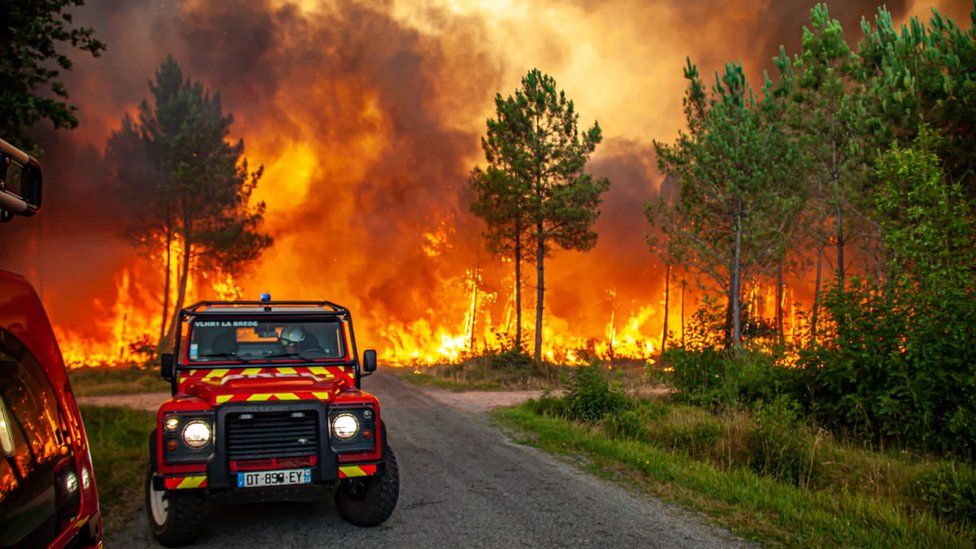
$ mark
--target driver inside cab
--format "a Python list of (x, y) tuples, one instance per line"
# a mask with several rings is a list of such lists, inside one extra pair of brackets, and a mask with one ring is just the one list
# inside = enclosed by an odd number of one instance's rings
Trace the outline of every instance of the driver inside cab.
[(279, 337), (279, 341), (282, 345), (285, 353), (299, 355), (306, 351), (317, 350), (321, 349), (319, 344), (314, 335), (308, 334), (299, 326), (291, 325), (283, 328)]

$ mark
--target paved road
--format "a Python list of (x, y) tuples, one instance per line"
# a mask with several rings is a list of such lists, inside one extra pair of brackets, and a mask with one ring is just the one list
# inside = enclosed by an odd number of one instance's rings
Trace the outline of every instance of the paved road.
[[(422, 390), (388, 375), (378, 374), (364, 381), (364, 387), (380, 396), (391, 443), (398, 456), (401, 473), (400, 502), (392, 517), (381, 526), (364, 530), (347, 524), (340, 519), (332, 502), (225, 505), (208, 510), (209, 531), (196, 544), (201, 547), (502, 547), (526, 546), (667, 547), (723, 547), (741, 544), (730, 535), (668, 505), (633, 495), (619, 486), (594, 477), (533, 448), (513, 444), (480, 413), (447, 406), (444, 401), (430, 398)], [(142, 514), (121, 533), (107, 540), (109, 547), (153, 546)]]

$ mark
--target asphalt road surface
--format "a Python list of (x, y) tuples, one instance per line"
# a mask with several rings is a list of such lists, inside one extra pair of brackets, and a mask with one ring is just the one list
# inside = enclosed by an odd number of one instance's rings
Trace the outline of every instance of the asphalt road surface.
[[(401, 477), (400, 500), (391, 518), (379, 527), (364, 529), (346, 524), (338, 515), (331, 500), (301, 503), (258, 503), (212, 506), (207, 512), (208, 529), (195, 545), (199, 547), (519, 547), (591, 546), (600, 547), (722, 547), (743, 545), (732, 535), (670, 505), (636, 495), (618, 485), (593, 476), (536, 449), (512, 443), (490, 423), (486, 415), (468, 408), (454, 408), (431, 396), (423, 389), (380, 373), (364, 380), (364, 388), (380, 396), (391, 445), (397, 454)], [(121, 532), (106, 539), (108, 547), (142, 547), (155, 546), (142, 513)]]

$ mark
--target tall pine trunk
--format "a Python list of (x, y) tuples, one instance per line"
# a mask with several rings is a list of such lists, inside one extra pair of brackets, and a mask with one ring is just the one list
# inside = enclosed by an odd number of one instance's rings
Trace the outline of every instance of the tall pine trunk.
[(681, 325), (681, 347), (685, 349), (685, 292), (686, 282), (683, 277), (681, 281), (680, 305)]
[(184, 305), (188, 282), (188, 278), (190, 269), (191, 255), (190, 239), (187, 233), (184, 231), (182, 241), (183, 252), (179, 275), (177, 282), (177, 295), (173, 310), (173, 315), (166, 341), (174, 343), (179, 330), (180, 312)]
[(781, 346), (785, 344), (784, 321), (783, 301), (784, 293), (784, 278), (782, 261), (777, 266), (776, 304), (775, 311), (775, 319), (779, 345)]
[(814, 298), (811, 316), (811, 339), (816, 342), (820, 309), (821, 305), (821, 296), (822, 276), (824, 255), (823, 246), (818, 244), (816, 268), (816, 273), (814, 293)]
[(671, 262), (669, 258), (665, 264), (666, 270), (664, 300), (664, 316), (662, 332), (662, 337), (660, 349), (662, 353), (667, 349), (668, 328), (669, 304), (671, 270)]
[(171, 286), (172, 254), (173, 229), (167, 218), (165, 237), (165, 244), (166, 248), (165, 257), (165, 270), (163, 290), (162, 311), (159, 336), (157, 347), (157, 353), (161, 353), (163, 348), (168, 327)]
[(544, 280), (544, 246), (545, 242), (543, 230), (543, 223), (541, 217), (537, 222), (536, 252), (537, 270), (537, 284), (536, 307), (535, 330), (535, 338), (534, 359), (537, 367), (541, 367), (542, 343), (543, 336), (542, 332), (544, 303), (544, 293), (545, 289)]
[(843, 217), (842, 192), (840, 186), (840, 170), (836, 139), (832, 143), (832, 158), (831, 175), (834, 189), (835, 207), (835, 222), (836, 236), (837, 276), (838, 291), (843, 293), (845, 285), (845, 271)]
[(522, 247), (521, 235), (522, 233), (521, 221), (516, 220), (516, 231), (514, 251), (515, 275), (515, 298), (516, 320), (515, 351), (521, 355), (522, 349), (522, 319), (521, 296), (521, 269)]
[(735, 243), (731, 285), (732, 333), (732, 345), (737, 352), (741, 346), (741, 301), (740, 297), (741, 289), (741, 265), (742, 243), (742, 216), (743, 202), (741, 198), (736, 198), (735, 227)]

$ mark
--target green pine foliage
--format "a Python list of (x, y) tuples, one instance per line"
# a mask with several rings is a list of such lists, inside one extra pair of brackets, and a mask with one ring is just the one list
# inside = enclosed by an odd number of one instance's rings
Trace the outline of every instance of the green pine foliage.
[(67, 102), (68, 92), (60, 78), (61, 72), (71, 70), (73, 63), (63, 48), (67, 46), (98, 57), (107, 46), (95, 38), (93, 28), (74, 26), (70, 9), (84, 5), (84, 0), (4, 0), (0, 5), (0, 27), (3, 37), (0, 41), (0, 134), (6, 140), (23, 149), (33, 149), (31, 130), (41, 120), (49, 120), (54, 128), (75, 128), (78, 123), (76, 116), (77, 107)]

